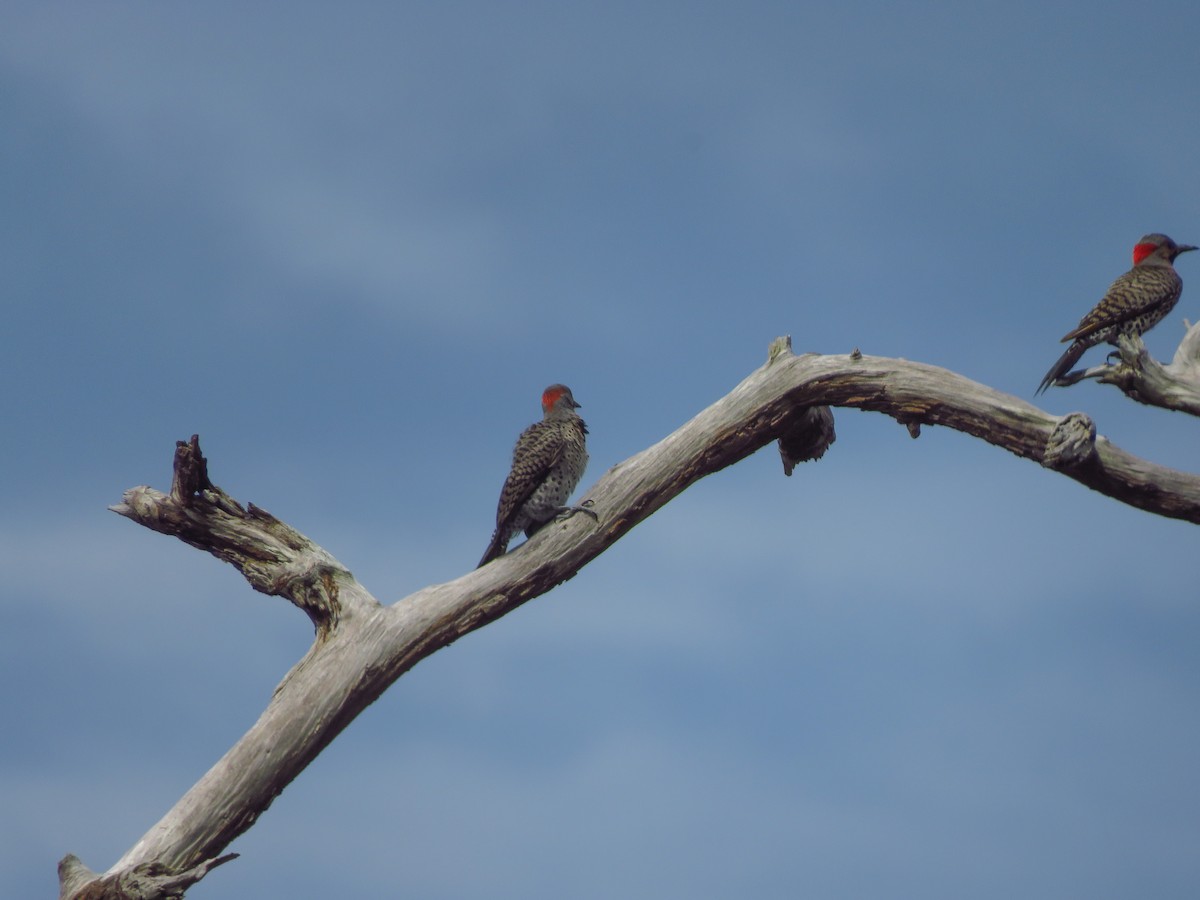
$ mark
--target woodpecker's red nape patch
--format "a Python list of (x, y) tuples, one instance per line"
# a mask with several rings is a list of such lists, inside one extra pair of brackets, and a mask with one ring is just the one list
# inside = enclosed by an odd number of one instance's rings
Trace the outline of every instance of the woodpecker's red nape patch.
[(548, 410), (555, 405), (563, 394), (563, 389), (557, 386), (546, 389), (542, 397), (543, 410)]
[(1158, 245), (1151, 243), (1137, 243), (1133, 250), (1133, 261), (1135, 266), (1139, 264), (1158, 249)]

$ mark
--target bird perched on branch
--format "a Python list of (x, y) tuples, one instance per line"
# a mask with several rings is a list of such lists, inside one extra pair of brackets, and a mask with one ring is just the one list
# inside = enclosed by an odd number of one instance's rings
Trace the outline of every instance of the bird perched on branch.
[(1064, 336), (1061, 342), (1073, 342), (1044, 377), (1036, 393), (1040, 393), (1067, 373), (1088, 348), (1104, 342), (1114, 343), (1119, 335), (1142, 335), (1165, 317), (1178, 302), (1182, 289), (1182, 280), (1172, 265), (1177, 255), (1198, 249), (1190, 245), (1179, 245), (1165, 235), (1153, 232), (1141, 238), (1133, 248), (1133, 268), (1115, 280), (1102, 299), (1081, 320), (1079, 326)]
[(561, 515), (582, 511), (595, 517), (595, 513), (585, 507), (570, 507), (564, 505), (584, 473), (588, 459), (585, 443), (587, 427), (576, 411), (580, 407), (569, 388), (560, 383), (547, 387), (542, 396), (543, 419), (529, 426), (519, 437), (514, 448), (511, 470), (502, 488), (498, 504), (495, 532), (478, 566), (483, 566), (506, 552), (509, 541), (522, 530), (529, 538), (546, 524)]

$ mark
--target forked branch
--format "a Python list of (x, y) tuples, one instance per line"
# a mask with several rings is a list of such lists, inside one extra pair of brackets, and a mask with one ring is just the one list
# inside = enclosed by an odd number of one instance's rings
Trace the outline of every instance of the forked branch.
[(198, 435), (193, 435), (190, 441), (177, 441), (171, 493), (167, 495), (146, 486), (132, 488), (112, 510), (158, 532), (172, 535), (235, 566), (257, 592), (286, 597), (309, 615), (320, 638), (336, 624), (340, 609), (338, 578), (350, 575), (327, 551), (262, 509), (249, 503), (245, 508), (208, 479), (207, 461), (200, 451)]
[(1071, 384), (1093, 377), (1102, 383), (1114, 384), (1134, 401), (1200, 417), (1200, 323), (1193, 325), (1185, 322), (1186, 332), (1174, 355), (1172, 362), (1165, 366), (1150, 356), (1140, 336), (1119, 336), (1118, 341), (1117, 361), (1074, 372), (1062, 379), (1060, 383)]

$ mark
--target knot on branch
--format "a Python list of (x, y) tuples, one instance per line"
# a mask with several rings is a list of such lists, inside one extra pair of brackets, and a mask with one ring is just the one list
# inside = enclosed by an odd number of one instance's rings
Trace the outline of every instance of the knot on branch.
[(247, 564), (244, 574), (251, 585), (265, 594), (286, 597), (307, 614), (313, 623), (319, 639), (324, 639), (337, 626), (341, 611), (341, 607), (337, 576), (341, 570), (309, 555), (274, 565), (258, 567), (252, 562)]
[(1086, 415), (1076, 412), (1067, 415), (1058, 420), (1044, 450), (1042, 462), (1043, 466), (1055, 470), (1068, 470), (1079, 466), (1088, 461), (1095, 453), (1096, 428), (1094, 422)]
[(930, 402), (923, 398), (909, 398), (894, 415), (897, 422), (905, 427), (910, 437), (915, 440), (921, 436), (922, 425), (927, 421), (930, 414)]

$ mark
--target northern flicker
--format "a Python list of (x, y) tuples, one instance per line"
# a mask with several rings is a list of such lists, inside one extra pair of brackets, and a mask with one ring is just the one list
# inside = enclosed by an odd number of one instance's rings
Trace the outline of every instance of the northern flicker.
[(1153, 233), (1142, 237), (1133, 248), (1133, 267), (1114, 281), (1102, 299), (1081, 320), (1079, 326), (1064, 336), (1061, 342), (1073, 342), (1044, 377), (1036, 393), (1040, 393), (1067, 373), (1088, 348), (1104, 342), (1114, 343), (1118, 335), (1142, 335), (1165, 317), (1177, 303), (1182, 291), (1182, 280), (1172, 265), (1178, 254), (1199, 249), (1189, 245), (1178, 245), (1166, 235)]
[(581, 511), (594, 515), (591, 510), (564, 505), (584, 473), (588, 459), (585, 443), (586, 425), (575, 410), (580, 407), (569, 388), (559, 383), (546, 388), (542, 396), (543, 419), (529, 426), (519, 437), (514, 448), (511, 470), (502, 488), (498, 504), (495, 533), (478, 566), (482, 566), (506, 552), (509, 541), (523, 530), (528, 538), (560, 514)]

